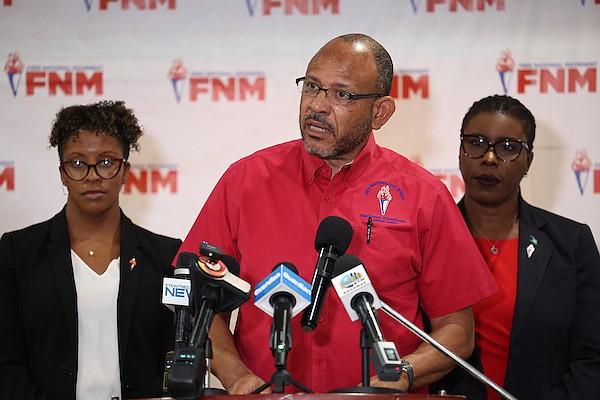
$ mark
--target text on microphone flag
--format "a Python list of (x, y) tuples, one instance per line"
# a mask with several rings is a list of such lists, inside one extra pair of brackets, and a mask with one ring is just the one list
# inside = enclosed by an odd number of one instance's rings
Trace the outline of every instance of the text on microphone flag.
[(292, 317), (296, 315), (306, 307), (311, 302), (311, 285), (284, 265), (282, 263), (274, 269), (272, 273), (256, 285), (254, 292), (255, 299), (254, 300), (255, 305), (261, 309), (269, 315), (273, 315), (273, 307), (269, 301), (269, 297), (273, 294), (283, 289), (287, 292), (291, 292), (297, 302), (293, 309), (293, 313)]
[(191, 282), (188, 280), (166, 277), (163, 280), (163, 284), (162, 303), (166, 305), (172, 305), (189, 306), (189, 296), (191, 289)]

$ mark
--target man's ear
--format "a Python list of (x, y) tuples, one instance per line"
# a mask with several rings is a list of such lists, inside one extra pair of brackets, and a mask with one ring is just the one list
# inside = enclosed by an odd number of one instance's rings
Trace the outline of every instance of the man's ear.
[(372, 129), (377, 130), (381, 128), (389, 119), (395, 111), (396, 108), (395, 101), (391, 96), (384, 96), (376, 100), (373, 105), (373, 110)]

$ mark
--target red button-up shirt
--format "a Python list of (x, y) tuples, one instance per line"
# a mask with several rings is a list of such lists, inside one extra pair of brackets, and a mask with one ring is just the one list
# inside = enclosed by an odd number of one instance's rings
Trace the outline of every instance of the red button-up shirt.
[[(331, 178), (331, 169), (323, 160), (306, 152), (300, 139), (261, 150), (233, 164), (220, 179), (197, 218), (180, 251), (198, 252), (200, 241), (206, 241), (220, 247), (239, 261), (241, 278), (255, 285), (269, 274), (276, 264), (286, 261), (296, 265), (301, 277), (310, 283), (318, 256), (314, 246), (316, 232), (322, 218), (332, 215), (343, 217), (353, 226), (353, 239), (346, 253), (355, 255), (362, 260), (380, 298), (415, 324), (422, 327), (422, 310), (430, 317), (438, 317), (460, 310), (496, 291), (496, 286), (452, 198), (443, 183), (428, 172), (395, 152), (378, 146), (372, 136), (353, 163), (344, 167)], [(302, 330), (299, 315), (292, 320), (293, 345), (288, 357), (287, 369), (294, 379), (318, 393), (358, 385), (361, 381), (361, 353), (359, 345), (360, 321), (352, 322), (333, 289), (328, 292), (317, 329), (309, 333)], [(275, 370), (273, 357), (269, 348), (271, 318), (250, 301), (241, 306), (235, 337), (239, 353), (250, 369), (267, 381)], [(401, 355), (413, 352), (422, 341), (381, 311), (379, 315), (385, 340), (395, 342)], [(369, 244), (366, 239), (369, 216), (372, 222)]]

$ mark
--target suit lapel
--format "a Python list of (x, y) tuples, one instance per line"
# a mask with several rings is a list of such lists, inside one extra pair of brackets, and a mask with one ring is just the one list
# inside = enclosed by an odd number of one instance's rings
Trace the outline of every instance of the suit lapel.
[(118, 302), (119, 347), (121, 363), (123, 364), (131, 323), (135, 303), (140, 270), (143, 268), (143, 258), (141, 248), (137, 238), (134, 225), (128, 218), (121, 214), (120, 273), (120, 284)]
[(47, 248), (56, 283), (63, 308), (68, 329), (69, 338), (73, 343), (77, 343), (78, 334), (77, 331), (77, 304), (75, 284), (71, 262), (70, 245), (70, 241), (67, 226), (65, 213), (64, 209), (51, 220), (50, 237)]
[(544, 274), (547, 268), (554, 246), (552, 242), (541, 229), (545, 226), (545, 221), (537, 221), (530, 206), (521, 199), (520, 206), (519, 247), (518, 262), (519, 266), (518, 270), (517, 293), (511, 336), (511, 341), (515, 341), (531, 308), (540, 286)]

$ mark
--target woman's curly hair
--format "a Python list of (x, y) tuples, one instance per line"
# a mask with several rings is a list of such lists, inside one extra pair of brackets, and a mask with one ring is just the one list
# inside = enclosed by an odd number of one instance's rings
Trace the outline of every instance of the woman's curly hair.
[(117, 139), (123, 148), (124, 158), (128, 159), (130, 151), (139, 151), (138, 140), (142, 134), (142, 130), (132, 110), (125, 107), (124, 101), (102, 101), (94, 104), (69, 106), (59, 110), (53, 123), (49, 141), (51, 147), (58, 147), (59, 157), (62, 161), (64, 146), (68, 140), (76, 141), (81, 131), (85, 130), (97, 133), (102, 133)]

